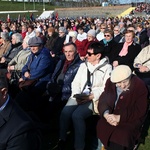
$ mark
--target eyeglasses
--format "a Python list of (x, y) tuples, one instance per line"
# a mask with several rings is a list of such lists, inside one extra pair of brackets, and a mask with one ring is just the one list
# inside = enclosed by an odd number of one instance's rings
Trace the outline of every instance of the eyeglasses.
[(104, 37), (110, 37), (110, 35), (104, 35)]
[(100, 28), (103, 29), (107, 29), (105, 28)]
[(88, 56), (96, 55), (97, 54), (93, 53), (87, 52)]
[(115, 30), (113, 31), (117, 31), (119, 30)]

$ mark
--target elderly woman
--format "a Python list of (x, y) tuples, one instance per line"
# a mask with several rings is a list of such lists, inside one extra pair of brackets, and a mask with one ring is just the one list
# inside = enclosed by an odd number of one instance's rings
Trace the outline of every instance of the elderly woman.
[(20, 50), (22, 50), (22, 35), (19, 33), (14, 33), (12, 36), (12, 43), (11, 48), (7, 51), (8, 52), (4, 54), (0, 61), (0, 68), (7, 68), (8, 63), (17, 55)]
[(107, 28), (104, 32), (104, 40), (103, 38), (100, 42), (104, 47), (104, 55), (108, 57), (110, 60), (112, 56), (112, 52), (113, 54), (115, 49), (117, 45), (118, 44), (114, 41), (113, 36), (113, 31), (108, 29)]
[(119, 65), (128, 65), (133, 71), (133, 63), (135, 58), (141, 50), (141, 46), (138, 44), (134, 43), (134, 42), (133, 38), (134, 39), (135, 34), (134, 32), (129, 30), (125, 32), (125, 42), (123, 43), (118, 43), (118, 47), (117, 45), (114, 51), (110, 60), (110, 64), (111, 62), (114, 68), (115, 67)]
[(27, 37), (26, 39), (24, 39), (22, 44), (23, 48), (12, 60), (8, 63), (8, 69), (7, 67), (8, 71), (18, 70), (16, 71), (21, 71), (24, 65), (26, 64), (28, 57), (31, 53), (30, 49), (28, 45), (28, 42), (29, 38), (27, 41)]
[(11, 42), (9, 40), (9, 33), (5, 32), (1, 32), (0, 35), (0, 57), (1, 57), (9, 50), (11, 46)]
[(138, 140), (140, 134), (140, 130), (146, 116), (147, 106), (147, 90), (143, 81), (138, 78), (137, 76), (133, 75), (132, 76), (131, 70), (128, 66), (124, 65), (120, 65), (115, 68), (112, 72), (110, 79), (107, 80), (104, 92), (102, 94), (99, 99), (99, 102), (98, 109), (101, 117), (97, 125), (97, 131), (98, 137), (104, 145), (107, 150), (133, 150), (136, 140)]

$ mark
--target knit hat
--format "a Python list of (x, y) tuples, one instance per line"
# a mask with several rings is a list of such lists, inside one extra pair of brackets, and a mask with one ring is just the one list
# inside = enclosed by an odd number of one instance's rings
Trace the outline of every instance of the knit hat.
[(87, 34), (92, 36), (95, 37), (96, 35), (96, 31), (94, 29), (90, 29), (87, 33)]
[(77, 32), (75, 31), (71, 31), (68, 33), (70, 37), (75, 37), (76, 39), (77, 35)]
[(38, 28), (34, 31), (36, 32), (40, 32), (41, 33), (42, 32), (41, 28)]
[(66, 28), (64, 27), (59, 27), (59, 30), (65, 33), (66, 33)]
[(120, 65), (116, 67), (114, 67), (116, 68), (112, 71), (111, 76), (110, 78), (111, 82), (115, 83), (120, 82), (126, 79), (131, 76), (132, 73), (130, 68), (126, 65)]
[(35, 37), (37, 36), (30, 38), (28, 42), (29, 47), (35, 46), (39, 46), (43, 44), (43, 43), (40, 37)]

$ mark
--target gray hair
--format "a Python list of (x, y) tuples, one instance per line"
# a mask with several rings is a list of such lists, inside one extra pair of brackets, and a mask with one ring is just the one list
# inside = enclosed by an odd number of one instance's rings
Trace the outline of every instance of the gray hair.
[(19, 33), (15, 33), (11, 36), (15, 37), (16, 41), (16, 43), (20, 43), (18, 42), (22, 43), (23, 41), (22, 35)]
[(9, 33), (7, 32), (0, 32), (0, 36), (4, 41), (8, 41), (9, 39)]

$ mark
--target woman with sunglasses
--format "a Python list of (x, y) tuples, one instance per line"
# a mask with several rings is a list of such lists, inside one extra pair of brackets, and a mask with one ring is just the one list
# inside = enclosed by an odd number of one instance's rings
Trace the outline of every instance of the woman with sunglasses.
[(104, 39), (101, 40), (100, 43), (101, 44), (104, 46), (104, 55), (108, 57), (110, 59), (112, 54), (110, 53), (113, 53), (113, 49), (116, 47), (117, 43), (114, 41), (113, 36), (113, 31), (108, 29), (107, 28), (104, 32)]
[(125, 32), (125, 42), (123, 43), (118, 43), (117, 47), (115, 47), (114, 51), (111, 56), (110, 62), (110, 64), (111, 62), (113, 67), (117, 67), (119, 65), (126, 65), (130, 67), (132, 71), (133, 69), (133, 63), (135, 58), (139, 53), (141, 50), (141, 46), (138, 44), (134, 42), (134, 39), (135, 35), (134, 31), (129, 30)]
[[(77, 150), (84, 150), (85, 146), (85, 138), (86, 126), (85, 119), (93, 115), (94, 107), (93, 109), (93, 104), (99, 97), (103, 91), (104, 89), (106, 80), (108, 79), (112, 70), (112, 68), (107, 58), (105, 58), (103, 54), (104, 50), (100, 43), (96, 42), (89, 45), (86, 56), (86, 63), (82, 63), (79, 68), (77, 73), (72, 83), (72, 91), (71, 96), (62, 111), (60, 117), (60, 136), (59, 145), (61, 150), (65, 149), (65, 145), (67, 137), (67, 132), (69, 128), (71, 121), (73, 122), (75, 136), (74, 145), (74, 149)], [(81, 94), (83, 96), (79, 97), (76, 96)], [(89, 72), (89, 78), (88, 75), (88, 70)]]

